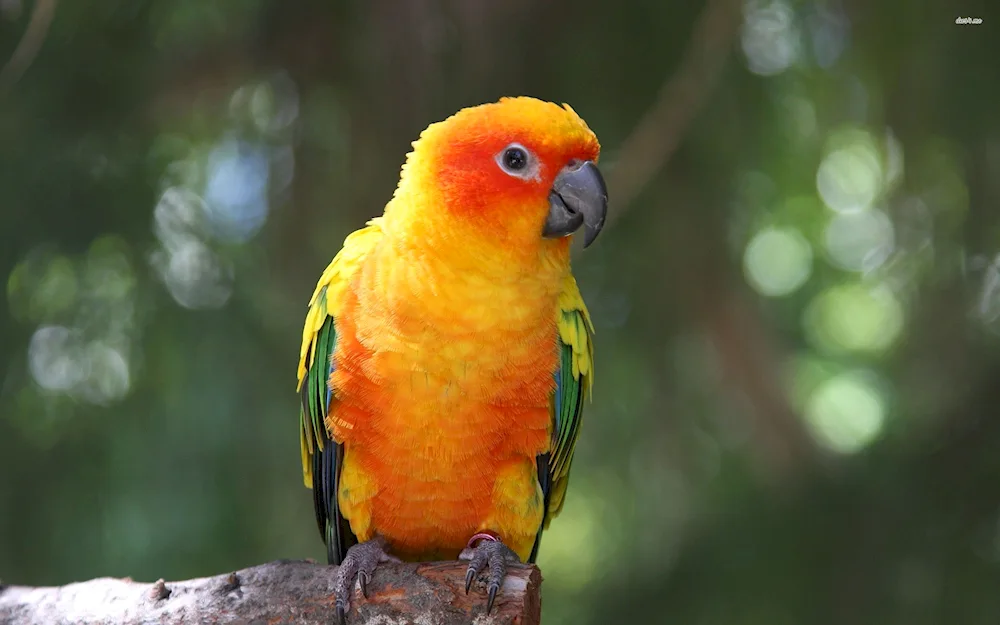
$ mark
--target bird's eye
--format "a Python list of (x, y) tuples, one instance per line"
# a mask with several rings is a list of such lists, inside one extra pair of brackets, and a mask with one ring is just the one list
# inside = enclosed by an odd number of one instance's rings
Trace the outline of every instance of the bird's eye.
[(505, 168), (510, 171), (521, 171), (528, 165), (528, 156), (525, 150), (520, 147), (508, 147), (503, 154), (503, 164)]
[(525, 147), (517, 143), (512, 143), (495, 155), (495, 159), (500, 168), (508, 175), (528, 180), (538, 180), (539, 165), (535, 156)]

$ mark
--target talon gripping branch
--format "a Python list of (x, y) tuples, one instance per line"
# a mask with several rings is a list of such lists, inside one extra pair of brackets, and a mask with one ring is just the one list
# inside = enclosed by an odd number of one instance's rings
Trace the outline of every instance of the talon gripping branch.
[(593, 376), (592, 324), (570, 269), (570, 235), (583, 228), (585, 246), (591, 244), (604, 225), (608, 194), (596, 164), (600, 147), (595, 135), (571, 108), (521, 96), (466, 109), (424, 130), (403, 166), (396, 192), (382, 214), (348, 237), (316, 287), (305, 323), (298, 374), (301, 397), (301, 449), (305, 484), (313, 490), (316, 514), (331, 564), (341, 564), (336, 585), (338, 617), (343, 621), (349, 590), (357, 578), (364, 592), (377, 563), (392, 560), (468, 559), (466, 590), (481, 571), (488, 576), (488, 613), (510, 562), (535, 560), (543, 530), (562, 507), (584, 400)]

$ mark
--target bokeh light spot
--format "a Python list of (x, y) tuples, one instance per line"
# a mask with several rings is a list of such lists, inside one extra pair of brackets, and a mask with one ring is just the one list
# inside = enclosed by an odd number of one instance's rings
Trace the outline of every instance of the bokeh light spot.
[(202, 242), (196, 239), (189, 239), (168, 253), (160, 249), (152, 255), (152, 263), (158, 270), (169, 292), (178, 303), (187, 308), (196, 309), (220, 308), (227, 302), (232, 292), (233, 272), (229, 266)]
[(269, 161), (265, 150), (246, 142), (230, 140), (222, 143), (209, 155), (204, 207), (206, 216), (216, 237), (228, 242), (245, 242), (258, 232), (266, 220), (269, 208), (268, 190), (269, 174)]
[(820, 384), (812, 394), (806, 406), (805, 415), (809, 429), (818, 442), (836, 452), (846, 454), (856, 453), (871, 444), (881, 433), (885, 422), (886, 404), (882, 391), (865, 376), (854, 372), (849, 372), (831, 378)]
[(859, 212), (839, 213), (834, 215), (826, 227), (824, 234), (824, 243), (832, 263), (845, 270), (856, 272), (869, 272), (882, 265), (894, 250), (894, 227), (888, 216), (879, 209)]
[(750, 71), (758, 75), (769, 76), (779, 74), (787, 69), (799, 58), (801, 51), (800, 34), (794, 20), (793, 10), (786, 2), (779, 0), (766, 1), (760, 0), (751, 0), (744, 5), (744, 20), (741, 37), (742, 48), (747, 60), (747, 65)]
[(73, 262), (68, 258), (61, 256), (48, 257), (41, 254), (36, 254), (17, 265), (8, 277), (7, 290), (8, 304), (12, 313), (16, 318), (38, 322), (54, 319), (71, 310), (77, 300), (79, 288), (78, 280)]
[(165, 189), (154, 210), (154, 231), (163, 246), (168, 250), (183, 245), (185, 241), (199, 236), (204, 230), (204, 221), (203, 217), (205, 210), (204, 200), (197, 194), (183, 187), (176, 186)]
[(91, 403), (106, 405), (125, 396), (130, 388), (130, 377), (128, 360), (121, 351), (105, 343), (98, 341), (86, 345), (77, 364), (88, 374), (87, 383), (78, 386), (75, 395)]
[(788, 295), (803, 285), (810, 276), (812, 269), (812, 250), (808, 241), (795, 228), (765, 228), (756, 234), (747, 246), (744, 256), (744, 271), (748, 281), (755, 290), (765, 296), (776, 297)]
[(848, 44), (850, 36), (850, 22), (842, 8), (835, 3), (814, 3), (810, 5), (811, 12), (807, 20), (811, 37), (813, 56), (817, 65), (823, 68), (831, 68), (841, 56)]
[(869, 133), (863, 130), (853, 129), (831, 137), (831, 143), (839, 145), (825, 156), (818, 167), (816, 179), (818, 193), (828, 207), (836, 212), (847, 212), (868, 209), (882, 191), (883, 169), (880, 155)]
[(73, 388), (81, 378), (82, 371), (77, 362), (75, 356), (79, 349), (77, 333), (64, 326), (53, 325), (39, 327), (32, 336), (28, 350), (29, 368), (34, 379), (42, 388), (52, 391), (67, 391)]
[(806, 331), (812, 343), (827, 353), (859, 352), (878, 353), (888, 350), (900, 336), (904, 322), (904, 312), (901, 304), (892, 292), (885, 288), (869, 288), (855, 282), (826, 289), (811, 302), (805, 314)]

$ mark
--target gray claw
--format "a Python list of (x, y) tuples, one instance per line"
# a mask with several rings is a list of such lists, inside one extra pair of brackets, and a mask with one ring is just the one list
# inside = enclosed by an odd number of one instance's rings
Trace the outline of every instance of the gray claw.
[(399, 562), (399, 559), (387, 553), (387, 541), (379, 536), (367, 541), (353, 546), (349, 548), (338, 570), (334, 586), (334, 591), (336, 598), (336, 608), (339, 625), (345, 625), (347, 612), (351, 608), (349, 599), (355, 580), (357, 580), (364, 598), (368, 597), (368, 586), (378, 564), (382, 562)]
[(520, 563), (519, 557), (508, 547), (498, 540), (482, 540), (473, 548), (466, 548), (458, 558), (470, 561), (466, 576), (466, 594), (471, 586), (472, 581), (487, 568), (487, 590), (488, 596), (486, 610), (486, 614), (489, 615), (506, 574), (507, 563)]
[(487, 616), (490, 614), (492, 606), (493, 606), (497, 592), (499, 591), (500, 585), (495, 583), (490, 583), (488, 587), (488, 598), (486, 612)]

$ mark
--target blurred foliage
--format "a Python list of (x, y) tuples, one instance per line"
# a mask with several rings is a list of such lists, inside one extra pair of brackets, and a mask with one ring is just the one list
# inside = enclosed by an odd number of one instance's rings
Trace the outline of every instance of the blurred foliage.
[[(669, 163), (630, 205), (611, 205), (615, 224), (575, 264), (597, 328), (597, 380), (566, 506), (542, 545), (546, 623), (663, 622), (712, 624), (855, 623), (996, 623), (1000, 618), (1000, 391), (1000, 115), (999, 40), (987, 2), (746, 0), (729, 62)], [(315, 280), (348, 233), (376, 214), (392, 192), (404, 154), (423, 126), (462, 107), (517, 93), (571, 103), (601, 138), (610, 178), (622, 143), (679, 63), (701, 6), (697, 3), (505, 2), (103, 0), (59, 3), (36, 56), (0, 97), (0, 269), (6, 285), (0, 345), (0, 578), (27, 584), (58, 584), (107, 574), (149, 580), (207, 575), (277, 558), (322, 557), (299, 469), (294, 372), (304, 308)], [(0, 60), (12, 57), (40, 2), (0, 1)], [(957, 25), (955, 11), (984, 23)]]

